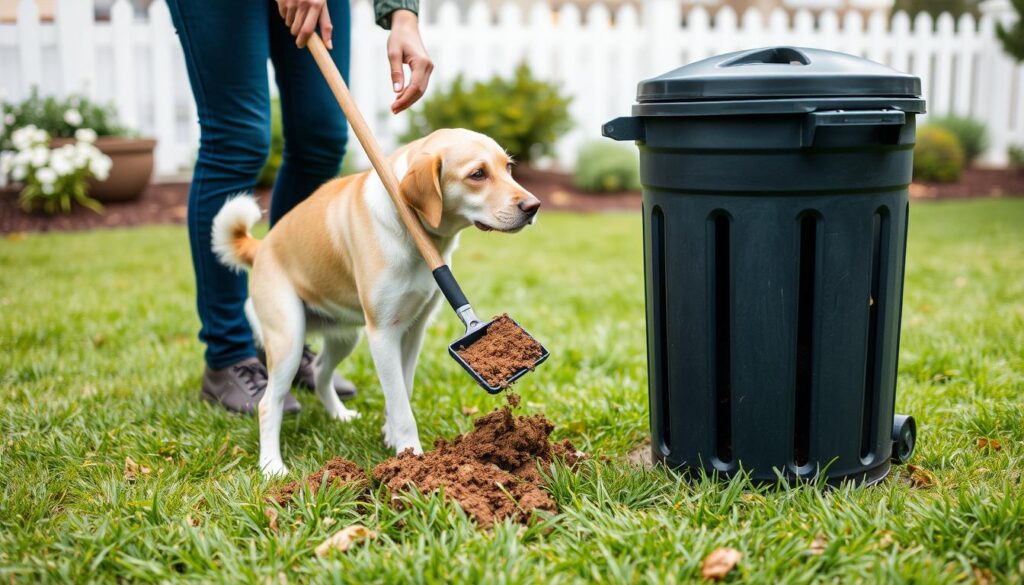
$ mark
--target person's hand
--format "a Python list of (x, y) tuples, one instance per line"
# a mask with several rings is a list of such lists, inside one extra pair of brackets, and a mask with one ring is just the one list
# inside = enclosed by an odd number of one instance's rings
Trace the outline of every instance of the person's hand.
[[(393, 88), (397, 95), (391, 107), (392, 112), (396, 114), (410, 107), (424, 94), (434, 66), (426, 51), (419, 33), (417, 15), (409, 10), (399, 9), (392, 13), (391, 31), (387, 44), (387, 54), (390, 65)], [(403, 64), (408, 64), (411, 71), (410, 80), (406, 83)]]
[(325, 0), (277, 0), (279, 12), (286, 24), (290, 29), (291, 34), (296, 37), (296, 46), (303, 49), (319, 24), (320, 33), (323, 41), (328, 49), (333, 49), (332, 38), (333, 27)]

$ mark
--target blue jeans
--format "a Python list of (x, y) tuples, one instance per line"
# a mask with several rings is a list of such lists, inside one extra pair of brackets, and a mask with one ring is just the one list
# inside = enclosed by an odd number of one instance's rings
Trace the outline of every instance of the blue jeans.
[[(219, 369), (255, 355), (253, 339), (243, 308), (247, 293), (247, 275), (235, 273), (219, 263), (211, 249), (212, 220), (229, 196), (253, 189), (270, 149), (270, 97), (267, 76), (267, 58), (273, 62), (279, 90), (284, 140), (283, 160), (271, 195), (270, 226), (339, 171), (347, 140), (347, 125), (334, 98), (308, 50), (298, 49), (273, 0), (169, 0), (168, 4), (183, 50), (201, 127), (200, 145), (188, 201), (188, 227), (197, 291), (197, 307), (202, 326), (198, 337), (206, 344), (205, 358), (210, 367)], [(348, 0), (327, 0), (334, 29), (332, 56), (344, 77), (348, 78), (351, 22)]]

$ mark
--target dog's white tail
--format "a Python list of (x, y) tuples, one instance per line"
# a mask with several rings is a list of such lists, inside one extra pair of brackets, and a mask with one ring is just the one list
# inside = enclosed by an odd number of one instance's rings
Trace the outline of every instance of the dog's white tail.
[(251, 195), (239, 195), (229, 199), (214, 218), (212, 230), (212, 247), (219, 260), (226, 266), (237, 271), (242, 271), (252, 266), (253, 260), (260, 246), (260, 241), (252, 237), (249, 229), (260, 220), (262, 214), (257, 202)]

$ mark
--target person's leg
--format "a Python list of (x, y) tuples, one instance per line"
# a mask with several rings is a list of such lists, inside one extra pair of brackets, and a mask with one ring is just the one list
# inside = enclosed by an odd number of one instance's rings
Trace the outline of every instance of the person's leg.
[[(282, 163), (274, 186), (270, 211), (271, 225), (325, 182), (335, 177), (339, 171), (347, 141), (347, 124), (332, 93), (308, 50), (297, 48), (293, 37), (274, 8), (269, 16), (270, 53), (280, 94), (284, 140)], [(344, 78), (348, 80), (351, 28), (349, 0), (328, 0), (327, 4), (334, 28), (332, 56)]]
[(267, 22), (269, 4), (247, 0), (170, 0), (168, 4), (183, 50), (201, 127), (200, 145), (188, 201), (188, 226), (197, 290), (197, 306), (202, 325), (199, 337), (206, 345), (206, 361), (211, 368), (222, 369), (255, 355), (252, 335), (242, 307), (247, 296), (247, 275), (234, 272), (217, 261), (211, 247), (212, 220), (229, 196), (253, 189), (269, 149), (269, 93), (266, 64), (269, 53)]

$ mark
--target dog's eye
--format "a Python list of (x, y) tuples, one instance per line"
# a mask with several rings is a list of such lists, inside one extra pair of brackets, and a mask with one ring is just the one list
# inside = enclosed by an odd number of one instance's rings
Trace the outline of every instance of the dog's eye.
[(481, 180), (485, 178), (486, 174), (483, 167), (472, 172), (468, 177), (475, 180)]
[(513, 164), (512, 162), (508, 162), (506, 166), (508, 172), (510, 173), (512, 172)]

